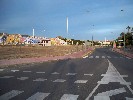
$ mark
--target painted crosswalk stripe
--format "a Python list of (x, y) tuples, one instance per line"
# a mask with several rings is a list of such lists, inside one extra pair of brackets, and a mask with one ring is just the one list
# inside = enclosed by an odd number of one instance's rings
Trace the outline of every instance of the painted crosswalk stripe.
[(133, 98), (130, 98), (126, 97), (126, 100), (133, 100)]
[(25, 100), (44, 100), (44, 98), (45, 98), (51, 93), (45, 93), (37, 92), (37, 93), (33, 95), (27, 99)]
[(12, 72), (16, 72), (20, 70), (11, 70)]
[(52, 72), (54, 73), (50, 73), (53, 74), (60, 74), (57, 72)]
[(108, 96), (94, 96), (94, 100), (110, 100), (110, 97)]
[(25, 80), (29, 78), (27, 77), (21, 77), (16, 79), (20, 80)]
[(8, 100), (22, 93), (23, 92), (25, 91), (23, 91), (13, 90), (9, 92), (5, 94), (4, 93), (1, 97), (0, 95), (0, 100)]
[(44, 74), (46, 72), (35, 72), (38, 74)]
[(68, 73), (65, 75), (76, 75), (78, 73)]
[(61, 98), (60, 100), (77, 100), (79, 95), (68, 94), (64, 94)]
[(52, 82), (65, 82), (67, 80), (61, 79), (56, 79), (56, 80)]
[(46, 81), (48, 79), (38, 78), (34, 80), (32, 81)]
[(22, 71), (25, 72), (30, 73), (32, 71)]
[(2, 76), (4, 77), (0, 77), (1, 78), (11, 78), (15, 76)]
[(94, 57), (97, 58), (99, 58), (99, 56)]
[(4, 69), (0, 69), (0, 71), (4, 71)]
[(105, 56), (102, 56), (102, 58), (105, 58)]
[(87, 76), (93, 76), (93, 74), (84, 74), (85, 76), (89, 75)]
[(89, 80), (78, 80), (73, 83), (85, 83)]
[(109, 56), (107, 56), (107, 58), (112, 58)]
[(91, 58), (93, 58), (93, 56), (88, 57)]

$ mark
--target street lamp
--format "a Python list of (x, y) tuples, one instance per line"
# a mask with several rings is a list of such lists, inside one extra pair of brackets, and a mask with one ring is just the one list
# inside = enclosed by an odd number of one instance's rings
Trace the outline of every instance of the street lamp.
[[(124, 32), (124, 52), (125, 50), (125, 30)], [(125, 10), (121, 9), (121, 13), (122, 12)]]

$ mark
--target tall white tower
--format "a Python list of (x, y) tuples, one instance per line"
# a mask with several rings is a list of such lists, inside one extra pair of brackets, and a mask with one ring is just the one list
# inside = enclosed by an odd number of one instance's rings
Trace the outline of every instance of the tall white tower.
[(67, 27), (67, 35), (68, 33), (68, 16), (67, 19), (67, 23), (66, 21)]
[(33, 39), (34, 37), (34, 28), (33, 30)]

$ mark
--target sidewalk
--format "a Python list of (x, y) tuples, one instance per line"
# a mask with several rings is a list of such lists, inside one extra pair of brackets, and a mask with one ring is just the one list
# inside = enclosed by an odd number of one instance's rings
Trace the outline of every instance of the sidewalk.
[(122, 49), (113, 48), (112, 50), (121, 54), (127, 57), (132, 58), (133, 58), (133, 52), (129, 50), (125, 50), (125, 51)]
[(90, 48), (84, 51), (75, 52), (75, 53), (66, 55), (64, 56), (47, 57), (41, 57), (27, 58), (12, 59), (9, 60), (7, 59), (0, 60), (0, 66), (6, 66), (18, 64), (32, 63), (43, 62), (57, 60), (61, 60), (71, 58), (71, 59), (76, 58), (80, 58), (92, 52), (93, 52), (94, 49)]

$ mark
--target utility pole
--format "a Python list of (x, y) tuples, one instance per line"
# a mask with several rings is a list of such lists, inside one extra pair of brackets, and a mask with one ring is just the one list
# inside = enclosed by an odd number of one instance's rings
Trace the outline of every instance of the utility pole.
[(92, 48), (93, 46), (93, 34), (92, 36)]

